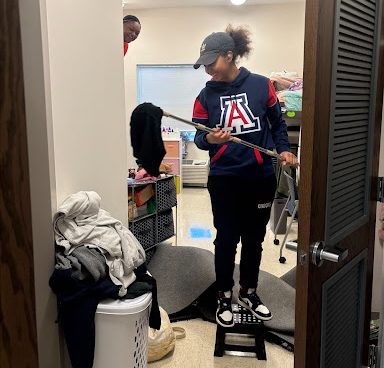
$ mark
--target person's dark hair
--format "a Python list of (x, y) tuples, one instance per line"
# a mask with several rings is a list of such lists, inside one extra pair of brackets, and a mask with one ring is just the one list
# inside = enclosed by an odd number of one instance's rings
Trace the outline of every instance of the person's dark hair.
[(137, 23), (141, 24), (139, 20), (136, 16), (132, 15), (128, 15), (123, 18), (123, 23), (125, 23), (130, 21), (139, 22)]
[(233, 50), (235, 60), (238, 57), (247, 57), (252, 49), (251, 44), (251, 34), (249, 30), (242, 26), (236, 28), (229, 24), (225, 31), (231, 36), (235, 43), (235, 50)]

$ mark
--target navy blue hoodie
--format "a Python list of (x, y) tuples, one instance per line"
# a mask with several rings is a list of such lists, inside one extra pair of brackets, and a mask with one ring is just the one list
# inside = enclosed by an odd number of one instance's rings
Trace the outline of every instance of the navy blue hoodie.
[[(241, 67), (240, 72), (236, 79), (231, 83), (219, 81), (209, 81), (196, 99), (193, 112), (193, 121), (210, 127), (230, 130), (232, 135), (254, 144), (271, 150), (275, 147), (279, 154), (290, 149), (285, 121), (283, 120), (280, 106), (273, 86), (269, 79), (260, 75), (250, 73), (247, 69)], [(253, 178), (271, 176), (274, 172), (271, 157), (251, 148), (231, 142), (227, 142), (223, 144), (211, 144), (206, 141), (207, 132), (196, 130), (195, 143), (200, 149), (209, 150), (210, 160), (210, 175), (216, 175), (239, 176)]]

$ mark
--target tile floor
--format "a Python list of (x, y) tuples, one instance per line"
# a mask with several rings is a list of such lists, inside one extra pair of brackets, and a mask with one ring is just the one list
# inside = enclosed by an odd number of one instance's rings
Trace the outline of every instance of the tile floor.
[[(177, 245), (181, 246), (185, 245), (190, 246), (194, 246), (214, 251), (213, 241), (216, 233), (213, 223), (209, 194), (206, 188), (193, 188), (184, 188), (182, 192), (178, 195), (177, 217), (178, 231)], [(261, 269), (280, 277), (294, 267), (296, 262), (296, 253), (292, 252), (288, 250), (284, 250), (284, 255), (287, 260), (285, 264), (280, 264), (278, 260), (279, 258), (279, 247), (273, 244), (274, 234), (268, 229), (263, 246), (263, 256), (261, 265)], [(212, 235), (210, 238), (204, 237), (199, 238), (191, 237), (191, 229), (209, 229)], [(297, 221), (292, 224), (291, 234), (287, 239), (292, 239), (296, 237), (297, 233)], [(239, 264), (241, 245), (239, 245), (236, 258), (236, 262)], [(284, 236), (278, 236), (280, 240)]]
[[(177, 341), (175, 352), (158, 362), (151, 363), (148, 368), (256, 368), (260, 367), (277, 368), (288, 368), (293, 367), (294, 359), (293, 354), (276, 345), (266, 343), (267, 361), (259, 361), (255, 358), (246, 358), (226, 356), (219, 358), (213, 356), (215, 339), (216, 325), (197, 319), (196, 320), (184, 321), (174, 324), (184, 327), (188, 333), (185, 339)], [(177, 246), (195, 246), (213, 251), (213, 241), (215, 234), (208, 191), (204, 188), (184, 188), (178, 198), (177, 218), (178, 226)], [(295, 266), (296, 254), (287, 250), (283, 251), (287, 260), (285, 264), (279, 264), (279, 247), (273, 244), (274, 234), (268, 229), (265, 241), (261, 269), (279, 277)], [(297, 224), (293, 223), (290, 239), (295, 238), (297, 233)], [(239, 246), (236, 262), (239, 262), (240, 246)]]

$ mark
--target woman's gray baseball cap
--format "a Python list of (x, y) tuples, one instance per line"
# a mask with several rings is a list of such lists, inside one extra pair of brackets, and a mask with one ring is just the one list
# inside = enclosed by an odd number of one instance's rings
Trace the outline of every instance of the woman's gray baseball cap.
[(193, 67), (197, 69), (202, 65), (209, 65), (215, 62), (218, 56), (229, 51), (233, 51), (235, 47), (235, 43), (232, 37), (228, 33), (224, 32), (215, 32), (206, 37), (203, 42), (200, 48), (200, 57), (196, 62)]

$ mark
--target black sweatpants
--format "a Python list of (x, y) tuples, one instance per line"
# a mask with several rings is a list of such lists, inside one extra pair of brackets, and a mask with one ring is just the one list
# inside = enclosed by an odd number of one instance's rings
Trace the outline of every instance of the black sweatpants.
[(217, 233), (215, 241), (215, 260), (216, 282), (218, 290), (223, 291), (231, 290), (234, 284), (233, 275), (237, 245), (241, 238), (242, 246), (240, 268), (240, 284), (247, 288), (256, 288), (258, 283), (259, 270), (262, 252), (262, 244), (266, 231), (266, 226), (270, 218), (271, 208), (276, 189), (276, 177), (273, 175), (269, 177), (256, 179), (226, 176), (210, 176), (208, 180), (208, 188), (211, 200), (214, 223)]

